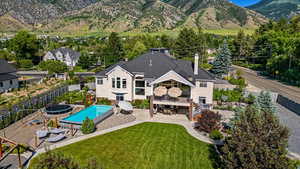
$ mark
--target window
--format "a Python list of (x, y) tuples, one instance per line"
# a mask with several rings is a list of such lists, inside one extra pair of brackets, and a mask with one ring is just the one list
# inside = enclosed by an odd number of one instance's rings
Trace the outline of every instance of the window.
[(135, 94), (138, 95), (145, 95), (145, 81), (143, 80), (136, 80), (135, 83)]
[(124, 101), (124, 94), (116, 94), (116, 100), (119, 101)]
[(112, 78), (112, 88), (115, 88), (115, 78)]
[(207, 87), (207, 82), (200, 82), (200, 85), (198, 86), (203, 87)]
[(151, 87), (150, 82), (146, 82), (146, 86), (149, 87)]
[(3, 82), (0, 82), (0, 87), (3, 87)]
[(102, 85), (103, 83), (103, 79), (101, 78), (97, 78), (97, 83), (98, 85)]
[(13, 81), (11, 79), (10, 81), (10, 85), (13, 85)]
[(117, 88), (121, 88), (121, 78), (117, 77), (117, 86), (116, 84)]
[(135, 90), (135, 94), (138, 95), (145, 95), (145, 89), (143, 88), (136, 88)]
[(139, 87), (145, 87), (145, 81), (144, 80), (140, 81), (141, 80), (135, 82), (136, 85), (134, 86)]
[(122, 88), (127, 88), (127, 83), (126, 79), (123, 79), (122, 82)]
[(206, 97), (199, 97), (199, 104), (206, 104)]

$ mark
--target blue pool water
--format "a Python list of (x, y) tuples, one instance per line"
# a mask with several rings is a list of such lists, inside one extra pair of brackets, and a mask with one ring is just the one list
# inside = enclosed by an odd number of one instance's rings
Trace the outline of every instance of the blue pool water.
[(73, 122), (78, 123), (82, 123), (87, 117), (92, 120), (99, 116), (103, 115), (104, 114), (112, 109), (112, 106), (104, 105), (94, 105), (87, 108), (69, 116), (63, 119), (63, 121)]

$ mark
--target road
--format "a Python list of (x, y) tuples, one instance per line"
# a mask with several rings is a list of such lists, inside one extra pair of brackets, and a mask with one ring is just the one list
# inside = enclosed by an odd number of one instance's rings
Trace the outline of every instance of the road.
[(256, 87), (261, 89), (270, 91), (281, 94), (281, 95), (286, 97), (298, 103), (300, 103), (300, 88), (292, 86), (286, 85), (275, 80), (272, 80), (265, 77), (259, 76), (258, 76), (256, 72), (248, 69), (236, 66), (233, 67), (240, 70), (244, 73), (241, 75), (245, 78), (248, 83)]
[[(256, 72), (245, 68), (235, 66), (236, 69), (240, 69), (243, 73), (243, 77), (245, 78), (248, 83), (256, 87), (264, 90), (268, 90), (273, 92), (278, 93), (296, 102), (300, 103), (300, 88), (295, 87), (286, 85), (274, 80), (271, 80), (261, 76), (258, 76)], [(296, 153), (300, 156), (300, 116), (284, 107), (278, 104), (276, 104), (277, 111), (277, 115), (279, 118), (281, 123), (288, 127), (290, 129), (289, 146), (288, 148), (290, 152)]]

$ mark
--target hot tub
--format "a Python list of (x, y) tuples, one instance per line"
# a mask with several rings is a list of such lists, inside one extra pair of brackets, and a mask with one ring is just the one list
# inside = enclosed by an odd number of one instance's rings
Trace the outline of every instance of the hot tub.
[(47, 106), (45, 109), (45, 112), (50, 115), (57, 115), (64, 114), (70, 112), (73, 108), (69, 105), (49, 105), (51, 106)]

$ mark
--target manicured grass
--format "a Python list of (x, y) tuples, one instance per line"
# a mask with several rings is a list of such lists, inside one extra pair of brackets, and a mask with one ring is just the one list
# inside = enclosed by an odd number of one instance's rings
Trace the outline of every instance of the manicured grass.
[(211, 169), (215, 167), (216, 155), (213, 146), (199, 141), (187, 133), (184, 127), (178, 125), (155, 123), (143, 123), (138, 125), (123, 129), (110, 133), (79, 142), (54, 150), (73, 157), (82, 164), (86, 164), (89, 159), (94, 158), (102, 165), (104, 169), (186, 169)]

